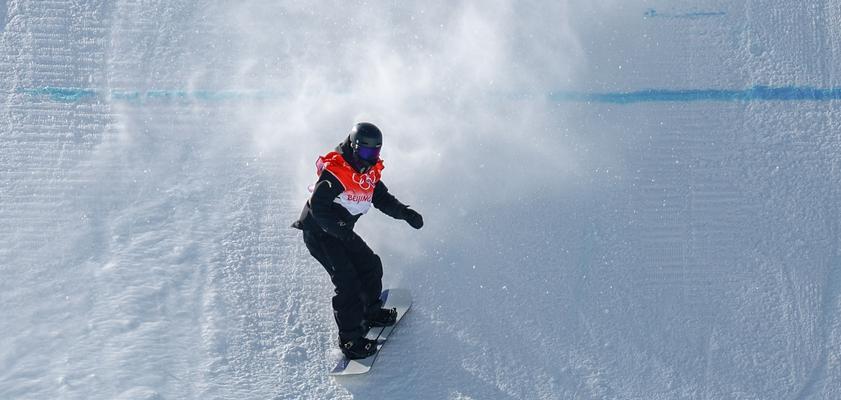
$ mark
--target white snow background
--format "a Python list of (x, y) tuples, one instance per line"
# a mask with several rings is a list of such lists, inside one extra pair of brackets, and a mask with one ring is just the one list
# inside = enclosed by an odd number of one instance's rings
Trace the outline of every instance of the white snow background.
[[(757, 87), (830, 90), (841, 87), (841, 2), (836, 0), (568, 1), (307, 2), (299, 1), (10, 0), (0, 3), (0, 254), (0, 399), (139, 399), (841, 399), (841, 264), (839, 236), (841, 160), (840, 97), (797, 95), (769, 100), (748, 90)], [(423, 214), (427, 225), (418, 232), (373, 210), (357, 228), (384, 260), (386, 286), (411, 288), (416, 302), (367, 376), (334, 379), (325, 375), (338, 358), (327, 274), (308, 254), (297, 231), (289, 228), (305, 201), (317, 156), (330, 150), (362, 119), (378, 124), (384, 132), (385, 181), (393, 193)], [(709, 99), (692, 101), (692, 91), (712, 93)], [(746, 90), (747, 95), (734, 100), (725, 93)]]

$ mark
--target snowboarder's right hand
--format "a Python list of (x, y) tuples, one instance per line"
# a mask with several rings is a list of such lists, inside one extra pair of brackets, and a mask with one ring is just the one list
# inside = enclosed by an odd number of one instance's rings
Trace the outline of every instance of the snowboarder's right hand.
[(423, 225), (423, 219), (421, 215), (416, 211), (407, 207), (403, 212), (403, 219), (406, 220), (409, 225), (416, 229), (420, 229)]

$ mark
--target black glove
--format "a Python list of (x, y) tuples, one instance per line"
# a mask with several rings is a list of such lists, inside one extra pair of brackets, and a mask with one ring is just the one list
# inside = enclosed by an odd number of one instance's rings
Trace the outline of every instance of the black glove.
[(417, 212), (407, 207), (403, 212), (403, 219), (407, 221), (409, 225), (416, 229), (420, 229), (423, 225), (423, 219), (421, 215)]

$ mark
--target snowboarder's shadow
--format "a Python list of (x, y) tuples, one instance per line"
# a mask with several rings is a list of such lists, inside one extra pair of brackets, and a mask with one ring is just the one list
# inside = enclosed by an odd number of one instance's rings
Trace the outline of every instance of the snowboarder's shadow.
[(462, 332), (442, 329), (440, 325), (433, 327), (432, 318), (424, 313), (423, 309), (416, 304), (389, 340), (389, 344), (379, 356), (377, 363), (368, 374), (355, 376), (337, 376), (335, 381), (356, 398), (390, 398), (413, 399), (448, 398), (471, 399), (515, 399), (519, 397), (504, 392), (492, 381), (498, 370), (483, 370), (483, 360), (488, 357), (485, 350)]

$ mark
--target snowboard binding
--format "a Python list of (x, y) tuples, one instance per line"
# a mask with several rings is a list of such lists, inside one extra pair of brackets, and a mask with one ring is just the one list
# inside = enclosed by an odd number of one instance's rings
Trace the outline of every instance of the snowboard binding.
[(376, 327), (384, 327), (391, 326), (395, 324), (397, 320), (398, 313), (396, 308), (378, 308), (371, 317), (368, 318), (366, 322), (367, 327), (371, 328)]
[(340, 344), (341, 352), (349, 359), (360, 359), (369, 357), (377, 352), (377, 342), (364, 337), (361, 337), (357, 339), (345, 341)]

